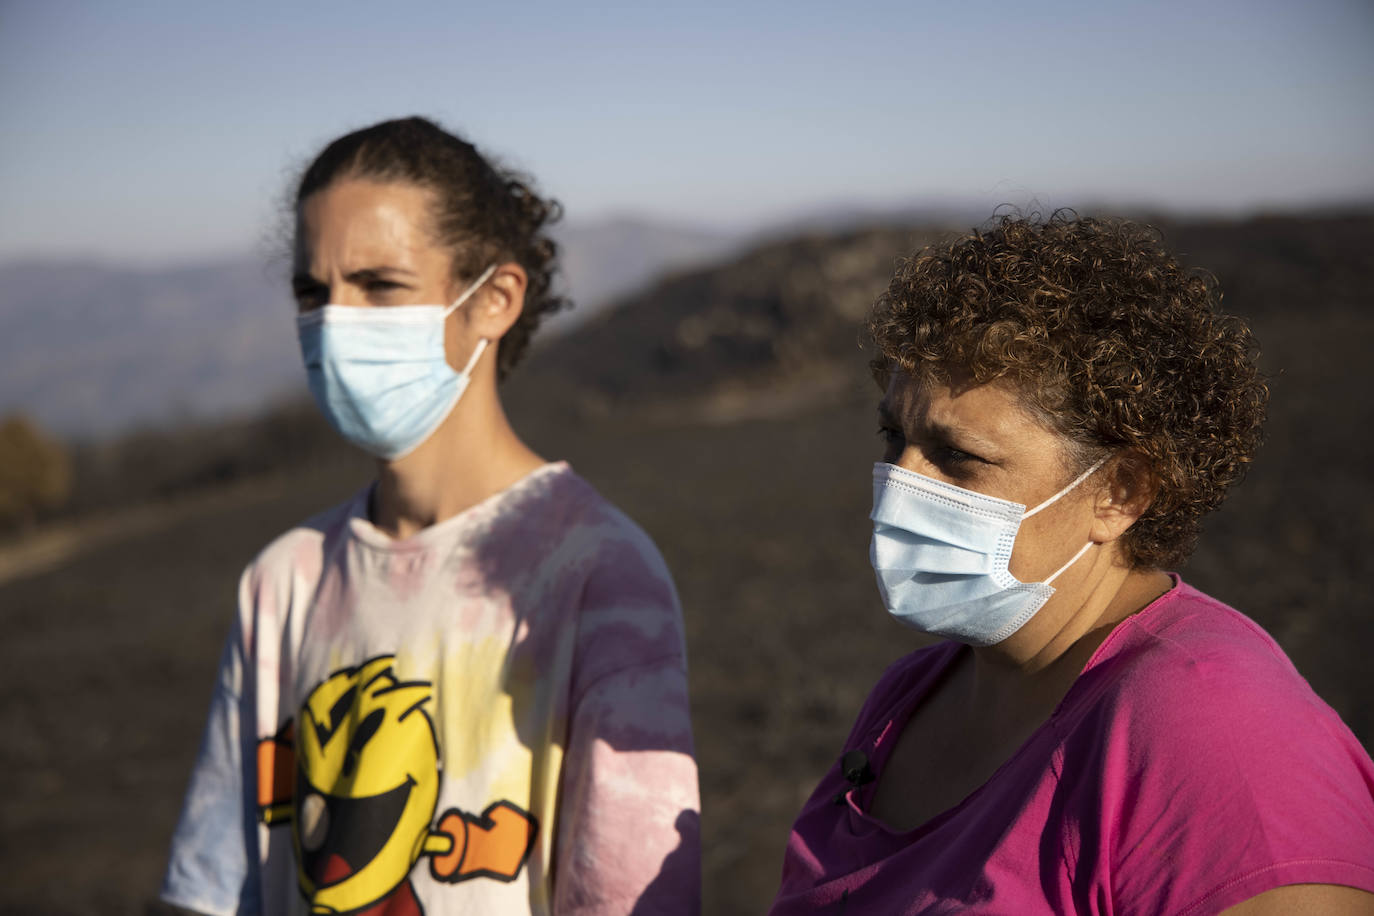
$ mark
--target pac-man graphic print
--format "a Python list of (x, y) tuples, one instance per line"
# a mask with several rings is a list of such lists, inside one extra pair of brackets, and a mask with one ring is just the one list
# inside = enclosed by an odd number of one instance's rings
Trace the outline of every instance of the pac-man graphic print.
[(440, 780), (439, 751), (433, 723), (425, 707), (433, 697), (429, 681), (400, 681), (393, 671), (394, 656), (386, 655), (334, 672), (311, 691), (295, 719), (258, 744), (258, 811), (267, 825), (291, 823), (299, 888), (315, 914), (418, 915), (424, 913), (408, 877), (420, 858), (428, 857), (431, 876), (447, 884), (479, 878), (513, 882), (525, 863), (537, 833), (537, 822), (530, 814), (507, 800), (492, 801), (477, 815), (452, 807), (435, 819)]

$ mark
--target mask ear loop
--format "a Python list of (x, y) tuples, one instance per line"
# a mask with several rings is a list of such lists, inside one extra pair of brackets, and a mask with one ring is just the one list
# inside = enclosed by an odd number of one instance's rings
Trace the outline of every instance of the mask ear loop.
[(494, 274), (497, 268), (497, 264), (492, 264), (444, 311), (443, 315), (445, 319), (470, 298)]
[[(1105, 456), (1100, 459), (1073, 481), (1054, 495), (1023, 515), (1022, 519), (1028, 518), (1059, 499), (1079, 485), (1103, 465), (1109, 456)], [(1072, 566), (1095, 544), (1090, 539), (1077, 553), (1055, 572), (1043, 581), (1043, 585), (1050, 585), (1063, 573)]]
[[(460, 307), (487, 282), (495, 272), (498, 265), (492, 264), (443, 312), (444, 320)], [(491, 341), (482, 337), (462, 372), (462, 376), (469, 377), (473, 369)]]
[(1055, 494), (1032, 509), (1024, 513), (1022, 517), (1023, 521), (1029, 518), (1055, 502), (1079, 485), (1103, 465), (1109, 456), (1105, 456), (1096, 462), (1084, 472), (1070, 483)]
[(1057, 571), (1043, 581), (1043, 585), (1050, 585), (1063, 573), (1078, 561), (1091, 547), (1095, 546), (1093, 541), (1090, 540), (1067, 562)]
[(463, 370), (461, 374), (465, 377), (469, 376), (489, 343), (488, 338), (481, 338), (472, 355)]

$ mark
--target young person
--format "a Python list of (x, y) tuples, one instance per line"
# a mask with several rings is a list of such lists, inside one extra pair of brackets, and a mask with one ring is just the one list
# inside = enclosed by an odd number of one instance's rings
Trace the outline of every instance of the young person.
[(492, 164), (470, 144), (421, 118), (380, 123), (334, 140), (307, 168), (297, 189), (293, 282), (302, 352), (318, 407), (342, 436), (377, 458), (377, 476), (348, 501), (279, 536), (241, 577), (237, 615), (223, 655), (206, 731), (174, 840), (162, 897), (177, 906), (205, 913), (524, 914), (693, 914), (699, 907), (698, 793), (689, 720), (682, 615), (669, 574), (650, 539), (564, 463), (549, 463), (526, 447), (507, 421), (497, 383), (517, 364), (541, 318), (561, 304), (549, 289), (556, 249), (543, 230), (557, 212), (525, 180)]

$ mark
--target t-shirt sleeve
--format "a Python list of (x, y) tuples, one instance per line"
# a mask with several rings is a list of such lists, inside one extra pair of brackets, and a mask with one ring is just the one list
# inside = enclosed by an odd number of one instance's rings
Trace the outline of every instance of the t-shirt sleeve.
[(254, 760), (251, 750), (245, 754), (245, 740), (240, 722), (247, 713), (243, 707), (244, 642), (237, 621), (222, 653), (206, 726), (172, 841), (169, 861), (161, 890), (163, 901), (210, 916), (260, 913), (256, 869), (256, 819), (252, 774), (244, 765)]
[(1300, 883), (1341, 884), (1374, 891), (1374, 767), (1354, 736), (1277, 651), (1200, 653), (1174, 647), (1175, 660), (1150, 678), (1127, 684), (1112, 722), (1096, 730), (1100, 761), (1101, 824), (1085, 826), (1084, 852), (1100, 856), (1093, 869), (1116, 902), (1115, 911), (1124, 914), (1212, 914), (1276, 887)]
[(636, 531), (634, 536), (608, 544), (603, 560), (589, 577), (583, 597), (570, 702), (568, 742), (562, 771), (554, 875), (556, 916), (608, 916), (626, 914), (688, 916), (700, 910), (699, 794), (691, 731), (681, 610), (669, 575), (651, 542)]

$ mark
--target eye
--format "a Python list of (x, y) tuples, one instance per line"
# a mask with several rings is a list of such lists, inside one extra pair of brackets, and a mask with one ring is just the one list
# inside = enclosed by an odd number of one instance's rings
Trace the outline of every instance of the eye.
[(299, 312), (305, 312), (322, 306), (328, 298), (328, 289), (319, 283), (298, 282), (293, 284), (293, 293)]
[(889, 463), (895, 463), (905, 445), (905, 438), (902, 432), (892, 427), (884, 425), (878, 428), (877, 434), (884, 444), (883, 461)]
[(367, 302), (374, 305), (385, 305), (400, 304), (406, 302), (413, 287), (401, 281), (380, 276), (372, 276), (360, 280), (358, 284)]
[(980, 457), (947, 444), (935, 446), (930, 453), (930, 460), (943, 471), (952, 475), (966, 474), (970, 472), (975, 464), (987, 463)]

